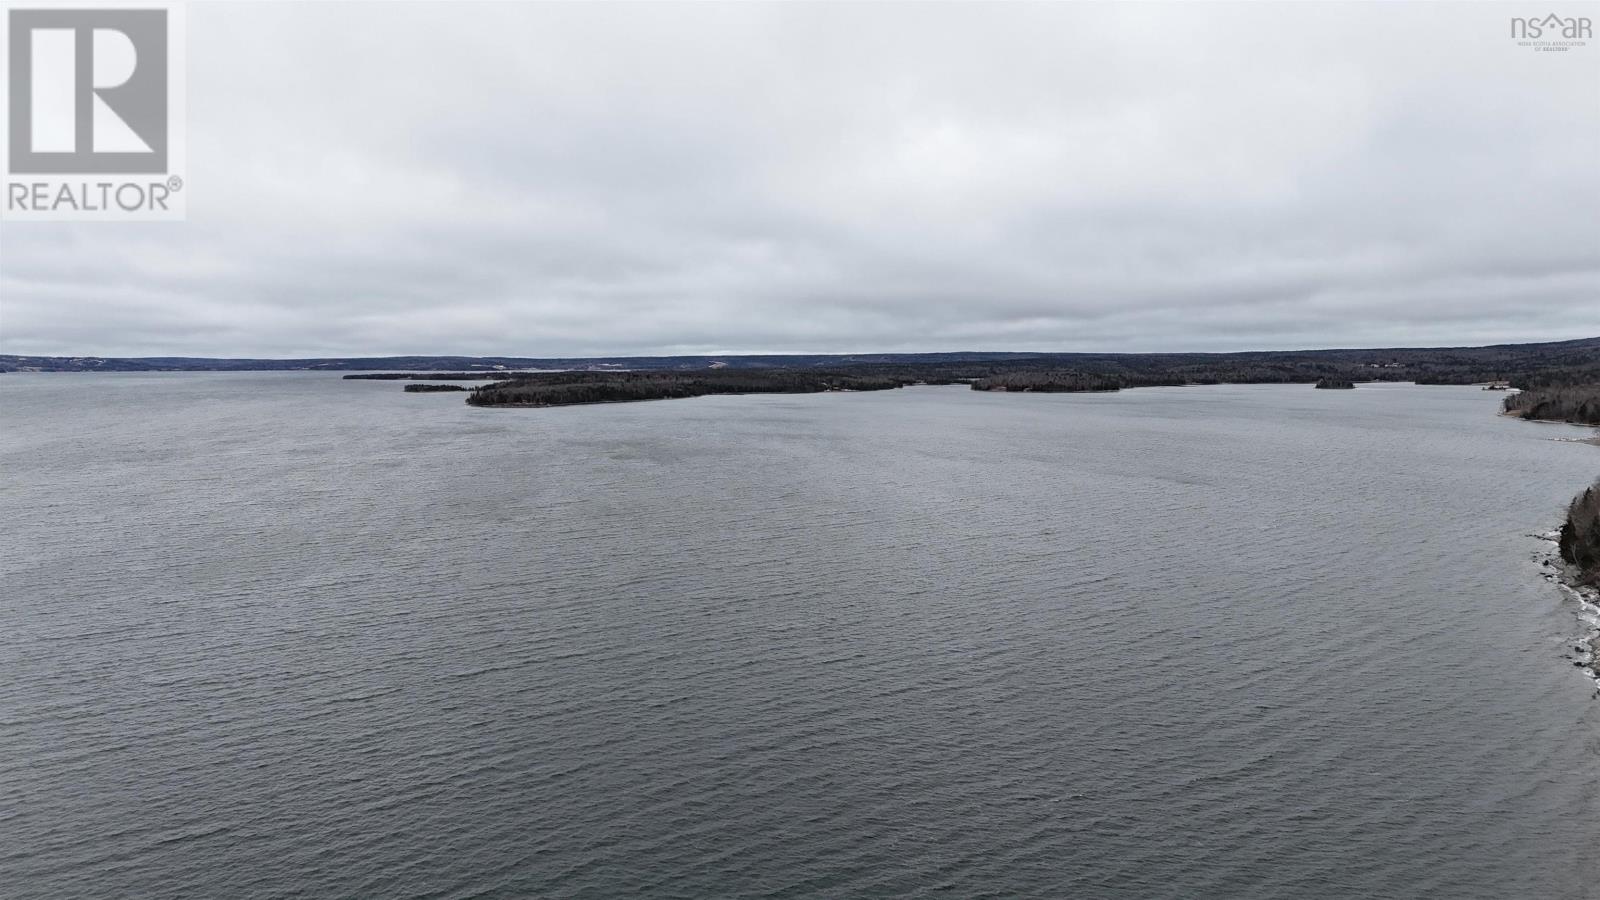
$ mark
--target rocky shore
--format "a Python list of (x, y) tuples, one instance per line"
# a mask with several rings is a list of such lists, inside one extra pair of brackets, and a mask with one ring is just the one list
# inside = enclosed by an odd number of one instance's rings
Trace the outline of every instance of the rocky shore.
[(1549, 542), (1549, 550), (1543, 554), (1542, 567), (1546, 570), (1545, 579), (1557, 585), (1581, 604), (1591, 632), (1574, 645), (1568, 657), (1575, 666), (1587, 669), (1590, 675), (1600, 681), (1600, 479), (1595, 484), (1576, 497), (1569, 505), (1565, 521), (1559, 529), (1539, 536)]

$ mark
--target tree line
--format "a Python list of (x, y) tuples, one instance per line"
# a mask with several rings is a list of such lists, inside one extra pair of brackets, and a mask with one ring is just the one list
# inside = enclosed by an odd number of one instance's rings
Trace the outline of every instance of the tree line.
[(1504, 403), (1505, 412), (1527, 419), (1562, 421), (1583, 425), (1600, 426), (1600, 383), (1527, 389), (1507, 397)]
[(767, 393), (812, 393), (834, 391), (868, 391), (894, 389), (913, 382), (905, 378), (879, 374), (776, 369), (772, 370), (711, 370), (696, 372), (651, 371), (631, 372), (591, 371), (536, 373), (475, 388), (466, 400), (473, 406), (549, 406), (696, 397), (709, 395)]
[(1595, 484), (1576, 497), (1569, 506), (1566, 520), (1561, 529), (1559, 541), (1560, 554), (1564, 560), (1578, 569), (1580, 582), (1595, 587), (1600, 587), (1600, 479)]
[(993, 375), (973, 380), (971, 386), (972, 390), (1011, 392), (1093, 392), (1116, 391), (1125, 386), (1124, 379), (1117, 376), (1072, 372), (1043, 371), (1039, 372), (1016, 372)]

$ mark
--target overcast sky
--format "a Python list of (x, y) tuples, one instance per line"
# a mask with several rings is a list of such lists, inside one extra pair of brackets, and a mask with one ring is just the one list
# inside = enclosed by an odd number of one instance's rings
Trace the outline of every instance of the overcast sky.
[(187, 223), (0, 224), (0, 353), (58, 355), (342, 356), (416, 353), (548, 356), (638, 353), (1010, 350), (1210, 350), (1495, 343), (1600, 336), (1600, 40), (1566, 53), (1536, 53), (1509, 38), (1510, 15), (1600, 15), (1600, 4), (878, 5), (190, 4)]

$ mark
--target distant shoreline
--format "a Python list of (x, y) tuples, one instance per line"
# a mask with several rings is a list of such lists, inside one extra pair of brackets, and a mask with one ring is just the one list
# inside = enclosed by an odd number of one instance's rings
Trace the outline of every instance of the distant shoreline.
[[(917, 384), (967, 383), (973, 390), (989, 392), (1098, 392), (1143, 387), (1201, 384), (1310, 384), (1322, 389), (1352, 389), (1359, 383), (1474, 384), (1496, 387), (1511, 385), (1529, 389), (1509, 399), (1507, 405), (1539, 403), (1530, 413), (1545, 414), (1547, 408), (1589, 410), (1587, 383), (1600, 381), (1600, 338), (1554, 345), (1510, 345), (1461, 350), (1299, 351), (1284, 353), (1182, 354), (893, 355), (877, 358), (806, 358), (811, 364), (772, 365), (774, 358), (728, 357), (697, 365), (628, 369), (594, 364), (562, 371), (511, 373), (474, 390), (466, 401), (472, 405), (537, 407), (595, 402), (746, 393), (809, 393), (843, 387), (874, 390)], [(457, 372), (439, 376), (479, 380), (478, 372)]]
[[(1312, 363), (1392, 374), (1394, 369), (1434, 369), (1458, 379), (1471, 370), (1485, 373), (1468, 381), (1489, 381), (1501, 373), (1537, 367), (1600, 363), (1600, 336), (1560, 341), (1476, 346), (1172, 352), (955, 351), (869, 353), (624, 355), (573, 357), (410, 355), (303, 358), (266, 358), (49, 356), (0, 354), (0, 371), (325, 371), (368, 372), (389, 371), (634, 370), (700, 370), (712, 368), (826, 368), (885, 365), (954, 365), (992, 363), (1007, 368), (1075, 370), (1102, 374), (1184, 366), (1214, 368), (1223, 365), (1294, 365)], [(1387, 376), (1378, 380), (1415, 380)], [(1342, 374), (1324, 370), (1320, 375)]]

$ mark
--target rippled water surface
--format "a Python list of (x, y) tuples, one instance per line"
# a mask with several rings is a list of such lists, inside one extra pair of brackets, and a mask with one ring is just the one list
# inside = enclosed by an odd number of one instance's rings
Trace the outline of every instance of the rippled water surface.
[(1470, 388), (1250, 386), (1136, 390), (1113, 395), (989, 395), (937, 386), (871, 394), (728, 397), (546, 410), (471, 410), (458, 394), (404, 395), (398, 385), (319, 374), (0, 375), (0, 895), (10, 898), (651, 896), (1344, 897), (1584, 898), (1600, 880), (1600, 702), (1571, 660), (1576, 604), (1540, 577), (1534, 537), (1600, 468), (1600, 448), (1551, 440), (1583, 432), (1496, 417), (1497, 395)]

